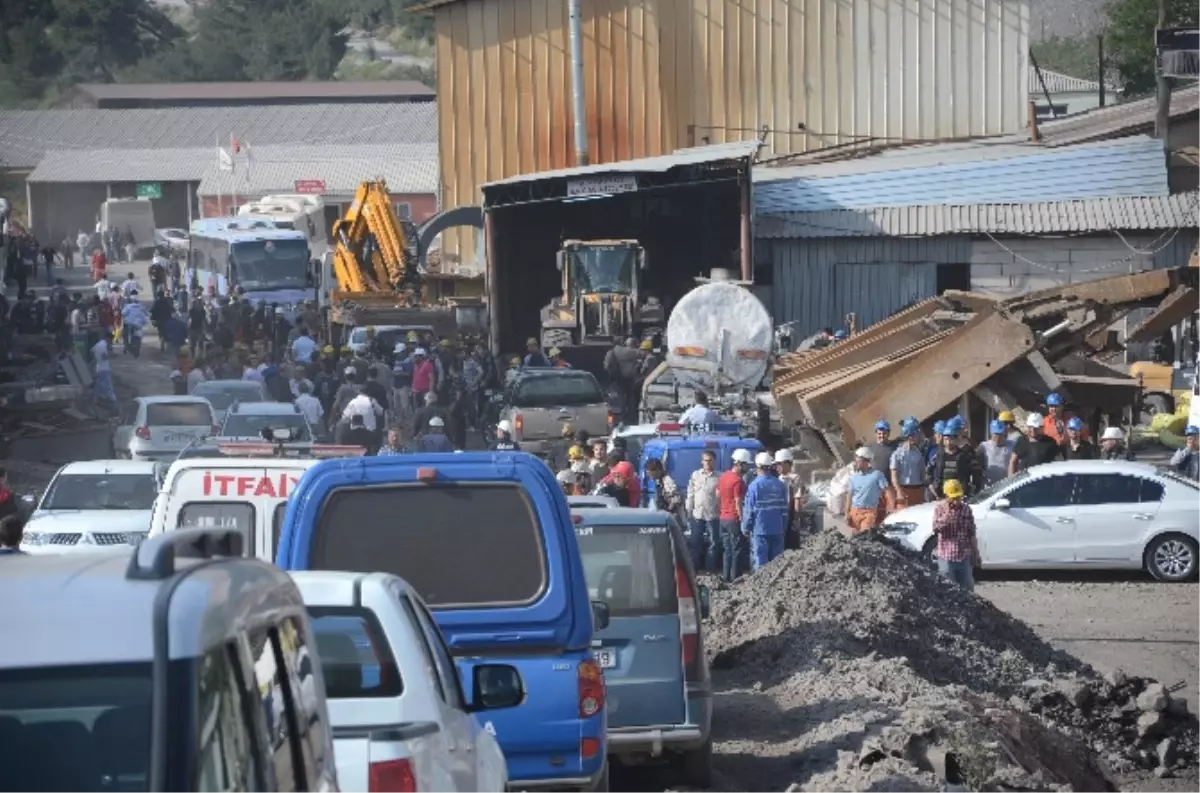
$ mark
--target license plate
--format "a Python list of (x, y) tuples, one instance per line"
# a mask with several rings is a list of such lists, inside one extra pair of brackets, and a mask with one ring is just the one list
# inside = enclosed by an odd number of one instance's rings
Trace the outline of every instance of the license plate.
[(184, 433), (172, 433), (165, 436), (165, 442), (169, 444), (185, 444), (195, 440), (195, 435)]
[(610, 649), (596, 649), (593, 653), (600, 667), (606, 669), (616, 667), (616, 654), (614, 650)]

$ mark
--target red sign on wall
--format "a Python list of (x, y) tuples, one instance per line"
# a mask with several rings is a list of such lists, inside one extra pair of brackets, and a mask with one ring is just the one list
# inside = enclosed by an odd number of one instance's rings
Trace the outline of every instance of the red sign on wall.
[(320, 195), (326, 193), (326, 184), (324, 180), (314, 179), (309, 179), (305, 180), (296, 180), (294, 183), (294, 189), (297, 194), (315, 194)]

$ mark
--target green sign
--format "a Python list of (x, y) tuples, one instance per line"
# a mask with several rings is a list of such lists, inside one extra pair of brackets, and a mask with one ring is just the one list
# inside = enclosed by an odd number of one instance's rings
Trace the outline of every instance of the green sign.
[(156, 199), (162, 199), (162, 187), (161, 183), (155, 182), (139, 183), (136, 186), (136, 196), (139, 198)]

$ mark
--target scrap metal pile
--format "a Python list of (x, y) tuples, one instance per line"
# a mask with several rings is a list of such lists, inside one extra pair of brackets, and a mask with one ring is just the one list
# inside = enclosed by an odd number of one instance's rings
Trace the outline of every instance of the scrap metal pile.
[[(1136, 402), (1138, 381), (1092, 358), (1121, 351), (1114, 325), (1135, 309), (1150, 308), (1153, 312), (1129, 331), (1126, 342), (1150, 341), (1197, 309), (1197, 268), (1183, 267), (1147, 271), (1047, 289), (1007, 299), (954, 290), (910, 307), (832, 347), (780, 356), (776, 364), (772, 389), (786, 429), (813, 458), (809, 467), (830, 468), (848, 464), (854, 444), (872, 438), (876, 420), (914, 416), (922, 421), (961, 410), (968, 394), (996, 411), (1034, 409), (1050, 391), (1058, 391), (1094, 421), (1103, 413), (1117, 413)], [(982, 430), (981, 411), (972, 428)]]

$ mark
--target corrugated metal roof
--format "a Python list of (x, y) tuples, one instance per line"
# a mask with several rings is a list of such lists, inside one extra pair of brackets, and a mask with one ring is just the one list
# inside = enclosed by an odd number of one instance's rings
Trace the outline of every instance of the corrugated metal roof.
[(362, 180), (384, 178), (391, 193), (436, 194), (438, 185), (438, 148), (436, 143), (419, 144), (363, 145), (350, 148), (326, 146), (253, 146), (249, 165), (244, 157), (237, 158), (234, 173), (220, 170), (214, 153), (210, 150), (207, 154), (198, 193), (206, 196), (224, 194), (247, 196), (294, 192), (295, 181), (318, 180), (325, 182), (325, 195), (353, 195)]
[(108, 100), (121, 99), (127, 100), (156, 99), (191, 100), (303, 98), (317, 99), (335, 97), (380, 97), (433, 98), (434, 91), (417, 80), (380, 80), (376, 81), (283, 81), (235, 82), (139, 83), (102, 84), (80, 83), (74, 89), (98, 99)]
[(848, 151), (840, 158), (832, 158), (805, 163), (788, 160), (788, 165), (760, 164), (754, 168), (753, 177), (755, 184), (801, 178), (809, 179), (898, 170), (925, 168), (935, 166), (1003, 159), (1038, 153), (1042, 148), (1027, 142), (1016, 142), (1006, 139), (986, 139), (946, 143), (911, 145), (873, 150), (864, 150), (854, 155)]
[(1061, 201), (1117, 196), (1155, 196), (1168, 194), (1166, 162), (1160, 141), (1140, 136), (1113, 141), (1049, 150), (1038, 147), (1005, 147), (1010, 155), (994, 159), (977, 156), (982, 152), (956, 148), (943, 154), (930, 150), (931, 157), (944, 156), (941, 161), (894, 167), (886, 156), (792, 170), (805, 175), (846, 165), (852, 171), (822, 178), (812, 176), (755, 183), (754, 197), (756, 215), (886, 206), (959, 205)]
[(495, 186), (560, 178), (575, 178), (608, 174), (650, 172), (664, 172), (675, 167), (751, 157), (756, 154), (760, 146), (757, 140), (750, 140), (679, 149), (668, 155), (650, 157), (525, 174), (484, 184), (483, 189)]
[(27, 179), (31, 182), (71, 183), (94, 182), (159, 181), (198, 181), (203, 175), (207, 162), (216, 158), (215, 145), (205, 148), (56, 150), (48, 151)]
[[(1041, 75), (1050, 94), (1069, 93), (1098, 93), (1100, 86), (1098, 81), (1084, 79), (1045, 69), (1040, 69)], [(1031, 67), (1029, 71), (1028, 89), (1032, 97), (1036, 101), (1038, 97), (1044, 97), (1041, 83), (1038, 78), (1038, 72)], [(1106, 90), (1114, 94), (1121, 89), (1110, 84)]]
[[(1055, 121), (1050, 121), (1039, 125), (1042, 146), (1055, 147), (1121, 136), (1152, 129), (1156, 110), (1156, 98), (1148, 98), (1095, 109)], [(1177, 118), (1197, 112), (1200, 107), (1200, 85), (1193, 85), (1173, 91), (1171, 105), (1171, 118)]]
[(756, 217), (755, 236), (761, 239), (854, 237), (920, 237), (983, 233), (1024, 235), (1173, 229), (1197, 227), (1198, 194), (1193, 192), (1168, 196), (1103, 198), (1078, 201), (1046, 202), (1026, 204), (938, 205), (870, 208), (808, 212), (797, 212)]
[(343, 147), (365, 144), (409, 143), (432, 143), (437, 141), (437, 113), (435, 103), (401, 103), (327, 104), (146, 109), (95, 109), (24, 111), (0, 111), (0, 168), (34, 168), (48, 151), (70, 149), (174, 149), (208, 147), (215, 149), (218, 140), (227, 147), (231, 134), (254, 145), (300, 144), (332, 144)]

